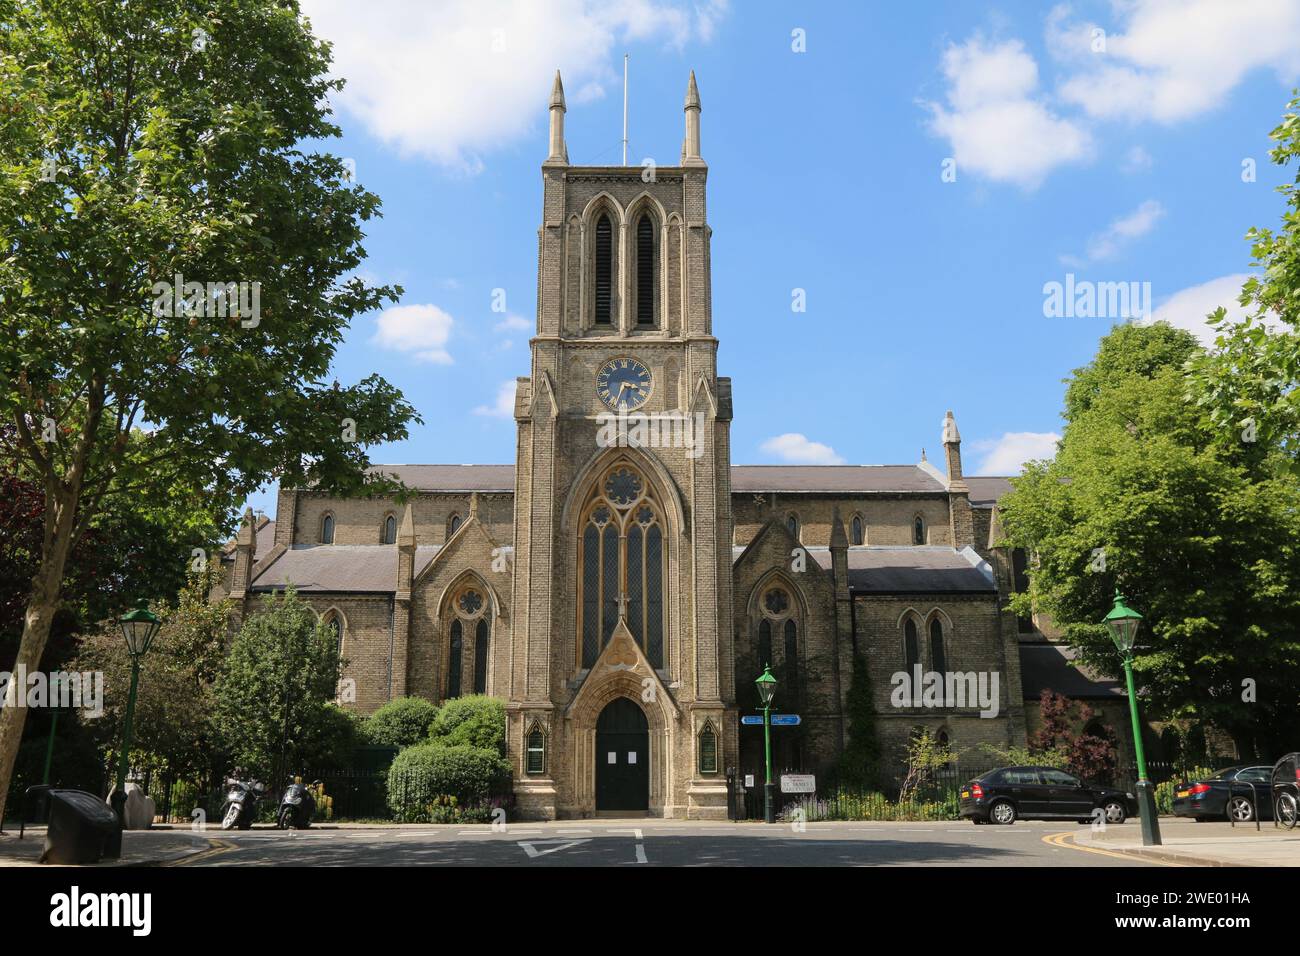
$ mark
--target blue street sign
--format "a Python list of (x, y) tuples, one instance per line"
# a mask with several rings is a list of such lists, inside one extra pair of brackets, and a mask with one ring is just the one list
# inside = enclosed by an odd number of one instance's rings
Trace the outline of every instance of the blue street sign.
[[(799, 715), (791, 715), (775, 714), (771, 716), (771, 724), (774, 726), (795, 726), (801, 724), (801, 719)], [(764, 717), (755, 715), (742, 715), (741, 722), (744, 725), (755, 725), (762, 726)]]
[(763, 719), (761, 716), (743, 715), (740, 722), (744, 725), (757, 725), (761, 726), (763, 723)]

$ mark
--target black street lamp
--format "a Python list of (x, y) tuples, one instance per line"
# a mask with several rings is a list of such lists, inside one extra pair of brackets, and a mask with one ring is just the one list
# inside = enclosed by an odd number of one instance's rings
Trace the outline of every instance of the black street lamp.
[(1137, 766), (1139, 778), (1136, 786), (1143, 843), (1147, 846), (1162, 844), (1159, 828), (1154, 790), (1147, 774), (1132, 666), (1134, 642), (1143, 616), (1125, 605), (1123, 596), (1117, 589), (1113, 608), (1104, 619), (1116, 647), (1122, 657), (1126, 678)]
[(148, 652), (162, 622), (141, 602), (140, 607), (120, 617), (119, 624), (131, 659), (132, 671), (130, 690), (124, 720), (122, 745), (113, 801), (113, 808), (125, 826), (124, 808), (126, 799), (125, 788), (129, 762), (133, 715), (137, 694), (141, 658)]
[(771, 703), (775, 693), (777, 681), (770, 671), (770, 665), (765, 665), (764, 672), (755, 682), (764, 714), (764, 732), (766, 775), (764, 791), (764, 800), (765, 822), (769, 824), (775, 823), (775, 807), (770, 740), (770, 715)]

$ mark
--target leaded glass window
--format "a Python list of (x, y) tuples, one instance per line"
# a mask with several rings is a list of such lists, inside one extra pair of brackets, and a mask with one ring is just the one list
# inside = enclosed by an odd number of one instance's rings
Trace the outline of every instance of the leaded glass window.
[(475, 633), (474, 693), (479, 695), (487, 693), (487, 681), (489, 638), (489, 626), (486, 618), (480, 618), (476, 626)]
[(383, 544), (392, 544), (396, 542), (396, 532), (397, 526), (395, 516), (389, 514), (385, 519), (383, 533)]
[(794, 619), (786, 619), (784, 626), (784, 661), (787, 693), (787, 697), (791, 703), (797, 703), (799, 680), (799, 670), (797, 628)]
[(458, 618), (452, 621), (450, 633), (450, 647), (447, 670), (447, 698), (455, 698), (461, 696), (461, 682), (463, 639), (463, 624)]
[(919, 514), (914, 520), (914, 545), (924, 545), (926, 542), (926, 536), (924, 520)]
[(703, 774), (714, 774), (718, 772), (718, 738), (711, 722), (706, 722), (699, 734), (698, 741), (698, 773)]
[(920, 658), (917, 630), (915, 622), (909, 618), (905, 624), (904, 642), (905, 664), (906, 671), (909, 675), (913, 674), (915, 666), (919, 664)]
[(320, 540), (322, 544), (333, 544), (334, 540), (334, 519), (332, 514), (327, 514), (322, 517)]
[(526, 773), (531, 774), (545, 774), (546, 762), (546, 742), (545, 735), (540, 726), (534, 722), (527, 736), (526, 745)]
[(930, 628), (931, 669), (943, 673), (947, 670), (942, 624), (937, 617), (931, 621)]
[(857, 546), (863, 545), (865, 540), (864, 531), (864, 524), (861, 516), (854, 516), (852, 521), (851, 544)]
[(648, 493), (645, 478), (632, 466), (619, 463), (602, 475), (586, 508), (579, 544), (579, 622), (578, 631), (580, 667), (591, 667), (613, 633), (621, 614), (632, 637), (640, 644), (652, 666), (658, 669), (664, 666), (664, 593), (666, 556), (663, 545), (663, 527), (660, 509)]

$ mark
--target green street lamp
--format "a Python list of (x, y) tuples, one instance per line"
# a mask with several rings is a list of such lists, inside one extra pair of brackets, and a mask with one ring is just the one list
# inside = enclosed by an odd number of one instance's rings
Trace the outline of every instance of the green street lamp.
[(1139, 780), (1136, 785), (1143, 842), (1146, 846), (1162, 844), (1153, 788), (1147, 774), (1133, 673), (1133, 648), (1142, 617), (1139, 613), (1126, 606), (1124, 596), (1116, 589), (1114, 606), (1104, 619), (1114, 644), (1122, 656), (1126, 679)]
[(764, 672), (755, 682), (764, 714), (764, 735), (766, 774), (764, 793), (764, 821), (769, 824), (775, 823), (775, 808), (770, 739), (770, 711), (777, 684), (776, 678), (771, 674), (770, 665), (765, 665)]
[(126, 799), (125, 787), (128, 770), (134, 706), (136, 701), (141, 660), (148, 651), (160, 627), (161, 620), (150, 612), (142, 600), (139, 607), (120, 617), (119, 624), (131, 659), (132, 671), (130, 690), (124, 720), (122, 747), (112, 806), (120, 819), (125, 824), (124, 807)]

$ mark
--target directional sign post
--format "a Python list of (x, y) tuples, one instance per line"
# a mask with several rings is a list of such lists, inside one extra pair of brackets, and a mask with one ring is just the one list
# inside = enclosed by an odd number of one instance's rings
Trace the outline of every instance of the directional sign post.
[[(771, 716), (771, 726), (796, 726), (801, 723), (801, 719), (800, 715), (791, 715), (775, 714)], [(763, 717), (758, 715), (742, 715), (741, 722), (744, 725), (763, 726)]]

